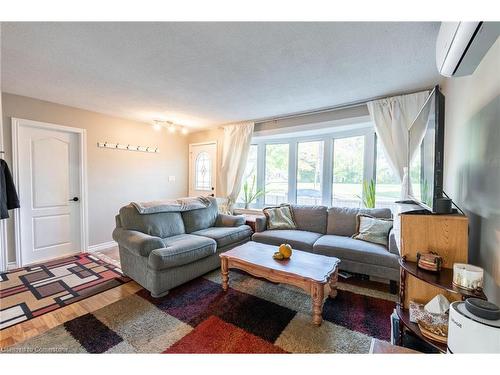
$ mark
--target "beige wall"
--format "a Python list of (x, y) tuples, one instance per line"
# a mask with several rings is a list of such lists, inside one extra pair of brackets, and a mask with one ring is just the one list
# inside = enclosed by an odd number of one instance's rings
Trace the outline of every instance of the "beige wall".
[[(11, 117), (21, 118), (86, 129), (87, 133), (89, 240), (90, 246), (112, 241), (111, 233), (114, 227), (114, 217), (120, 207), (132, 201), (142, 201), (187, 196), (188, 136), (179, 135), (170, 135), (163, 129), (160, 133), (147, 124), (122, 119), (88, 111), (35, 99), (2, 93), (4, 140), (7, 161), (12, 167), (11, 150)], [(137, 145), (158, 146), (160, 150), (158, 154), (96, 148), (97, 141), (106, 141)], [(8, 261), (14, 261), (15, 255), (13, 243), (13, 219), (8, 219)], [(168, 176), (175, 176), (175, 182), (168, 182)]]
[(500, 51), (500, 38), (492, 47), (472, 76), (446, 79), (442, 85), (445, 96), (445, 169), (444, 189), (468, 214), (470, 225), (469, 262), (485, 268), (485, 293), (492, 300), (500, 304), (500, 114), (500, 77), (499, 73)]

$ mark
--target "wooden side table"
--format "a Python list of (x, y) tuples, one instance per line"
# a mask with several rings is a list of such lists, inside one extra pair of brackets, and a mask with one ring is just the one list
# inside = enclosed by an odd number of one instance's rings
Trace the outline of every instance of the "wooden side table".
[[(399, 320), (399, 330), (398, 345), (402, 344), (404, 334), (408, 332), (426, 342), (443, 354), (447, 352), (447, 345), (427, 338), (421, 332), (417, 324), (410, 321), (409, 316), (409, 306), (411, 301), (424, 304), (439, 294), (443, 294), (450, 302), (473, 297), (485, 298), (484, 293), (472, 294), (454, 286), (452, 282), (453, 276), (453, 263), (468, 263), (468, 217), (458, 214), (437, 215), (429, 214), (423, 214), (419, 211), (410, 211), (399, 214), (400, 228), (400, 286), (399, 301), (396, 309)], [(443, 268), (437, 273), (422, 270), (417, 267), (417, 254), (429, 251), (437, 252), (443, 259)]]
[(257, 217), (262, 217), (265, 215), (251, 214), (244, 214), (246, 221), (246, 223), (245, 224), (250, 226), (253, 232), (255, 232), (256, 221)]
[[(442, 268), (440, 272), (436, 273), (423, 270), (418, 268), (417, 262), (407, 261), (406, 256), (402, 256), (399, 261), (400, 267), (400, 291), (399, 302), (396, 308), (400, 323), (399, 331), (398, 344), (402, 346), (404, 330), (409, 330), (417, 337), (426, 342), (442, 353), (447, 353), (447, 345), (429, 339), (422, 334), (417, 324), (410, 321), (408, 305), (411, 297), (417, 293), (425, 293), (424, 288), (428, 285), (442, 291), (455, 300), (464, 300), (471, 297), (487, 300), (486, 295), (481, 291), (470, 291), (456, 287), (453, 283), (453, 270), (448, 268)], [(407, 281), (409, 276), (413, 277), (417, 280), (421, 281), (421, 286), (419, 290), (410, 289), (408, 294), (408, 290)]]

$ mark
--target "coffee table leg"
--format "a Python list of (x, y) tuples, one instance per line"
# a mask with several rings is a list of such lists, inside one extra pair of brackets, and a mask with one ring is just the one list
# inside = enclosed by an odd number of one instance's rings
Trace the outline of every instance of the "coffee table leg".
[(331, 275), (328, 283), (330, 288), (329, 295), (330, 298), (335, 298), (337, 295), (337, 289), (338, 273), (338, 269), (336, 269), (334, 273)]
[(228, 259), (223, 257), (221, 259), (221, 267), (222, 283), (222, 287), (224, 291), (227, 291), (228, 289), (229, 280), (228, 263)]
[(314, 325), (320, 326), (322, 322), (322, 311), (324, 296), (324, 284), (313, 283), (311, 288), (312, 306), (312, 321)]

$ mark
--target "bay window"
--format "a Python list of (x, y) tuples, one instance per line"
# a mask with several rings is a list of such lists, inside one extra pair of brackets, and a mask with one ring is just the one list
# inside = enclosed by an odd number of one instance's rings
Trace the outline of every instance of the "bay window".
[(363, 191), (364, 169), (364, 142), (365, 136), (350, 137), (334, 139), (333, 154), (333, 174), (332, 197), (332, 205), (342, 207), (359, 207), (362, 199)]
[(297, 177), (296, 200), (297, 204), (306, 205), (320, 205), (322, 202), (322, 186), (323, 164), (323, 150), (324, 141), (313, 141), (309, 142), (302, 142), (298, 143), (297, 154)]
[[(321, 134), (316, 136), (311, 135), (299, 136), (295, 133), (292, 137), (285, 135), (255, 138), (251, 148), (244, 176), (243, 187), (238, 200), (238, 207), (259, 208), (287, 203), (306, 205), (317, 205), (351, 207), (363, 207), (372, 205), (375, 199), (375, 207), (393, 207), (400, 194), (400, 183), (388, 163), (382, 148), (376, 138), (373, 125), (367, 122), (358, 125), (354, 129)], [(248, 194), (249, 188), (255, 194)], [(244, 196), (250, 196), (251, 203)]]
[(267, 144), (265, 150), (265, 204), (268, 205), (280, 205), (278, 204), (289, 202), (288, 195), (289, 169), (289, 144)]

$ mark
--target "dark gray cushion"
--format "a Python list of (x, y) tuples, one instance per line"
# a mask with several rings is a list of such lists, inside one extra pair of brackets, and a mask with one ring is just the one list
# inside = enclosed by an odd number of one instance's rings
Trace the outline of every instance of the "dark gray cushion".
[(205, 208), (182, 212), (182, 220), (183, 218), (186, 233), (190, 233), (211, 227), (215, 225), (218, 215), (218, 208), (217, 203), (215, 198), (209, 197), (211, 203), (209, 207)]
[(185, 233), (183, 221), (180, 212), (166, 212), (141, 215), (134, 206), (128, 205), (120, 209), (119, 219), (121, 226), (125, 229), (133, 230), (145, 233), (149, 235), (163, 238), (166, 237), (173, 236)]
[(235, 227), (240, 226), (245, 224), (246, 220), (244, 215), (236, 215), (218, 214), (216, 221), (216, 226), (219, 227)]
[(313, 232), (296, 230), (266, 230), (266, 231), (254, 233), (252, 237), (252, 241), (278, 246), (283, 243), (287, 243), (291, 245), (293, 249), (302, 250), (307, 250), (312, 251), (313, 245), (321, 236), (321, 234)]
[(392, 214), (391, 210), (386, 208), (380, 209), (365, 209), (338, 207), (330, 207), (328, 211), (327, 229), (326, 233), (329, 234), (343, 236), (353, 236), (356, 232), (356, 217), (359, 213), (368, 215), (379, 218), (391, 218)]
[(297, 229), (304, 231), (317, 232), (317, 233), (326, 234), (327, 222), (327, 207), (323, 206), (308, 206), (292, 205), (292, 210), (295, 221), (297, 225)]
[(180, 266), (191, 263), (203, 258), (204, 258), (216, 253), (216, 242), (212, 239), (204, 237), (186, 234), (183, 234), (163, 239), (164, 244), (164, 248), (153, 250), (150, 255), (148, 261), (148, 267), (155, 270), (161, 270)]
[(252, 232), (251, 228), (247, 225), (243, 225), (236, 227), (213, 227), (190, 233), (193, 235), (197, 235), (206, 237), (214, 239), (217, 243), (217, 247), (219, 248), (233, 244), (242, 241), (246, 239), (250, 239)]
[(329, 256), (333, 256), (343, 260), (343, 259), (361, 263), (371, 264), (393, 268), (399, 268), (398, 256), (389, 252), (384, 246), (372, 243), (354, 239), (348, 237), (332, 235), (326, 235), (318, 239), (314, 245), (313, 248), (314, 253)]

